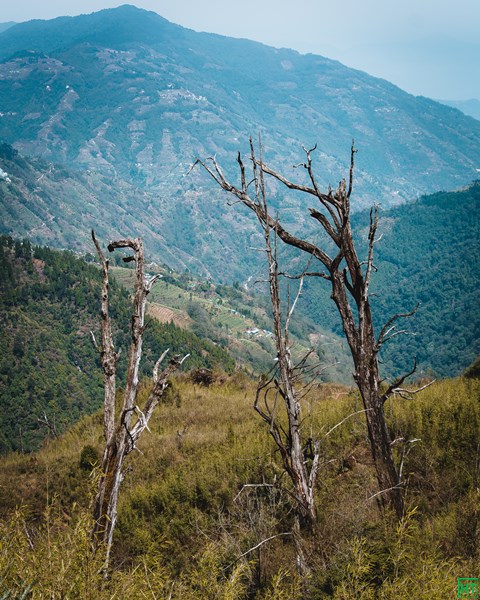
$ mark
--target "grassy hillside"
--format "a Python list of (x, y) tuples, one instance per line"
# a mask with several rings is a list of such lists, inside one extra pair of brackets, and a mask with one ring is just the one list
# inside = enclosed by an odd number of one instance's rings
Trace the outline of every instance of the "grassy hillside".
[[(253, 384), (238, 374), (209, 388), (193, 386), (184, 376), (176, 380), (177, 405), (162, 404), (151, 423), (152, 432), (142, 438), (141, 453), (132, 454), (121, 497), (111, 577), (104, 583), (98, 573), (99, 565), (90, 555), (88, 501), (95, 474), (81, 458), (88, 446), (99, 454), (102, 441), (100, 414), (86, 418), (58, 440), (52, 441), (31, 458), (16, 454), (1, 458), (0, 481), (0, 592), (11, 591), (14, 596), (29, 587), (33, 598), (79, 598), (146, 597), (203, 600), (210, 598), (236, 600), (259, 599), (296, 600), (303, 593), (295, 573), (291, 507), (287, 481), (282, 476), (268, 432), (252, 410)], [(446, 600), (456, 596), (457, 577), (476, 576), (480, 557), (477, 441), (480, 435), (479, 380), (462, 378), (435, 383), (409, 403), (395, 397), (386, 407), (393, 436), (407, 440), (396, 444), (396, 461), (403, 460), (408, 514), (398, 526), (379, 514), (375, 501), (376, 484), (362, 416), (355, 416), (326, 436), (327, 431), (359, 406), (355, 392), (332, 385), (316, 387), (305, 401), (312, 405), (314, 431), (323, 432), (321, 466), (317, 495), (318, 525), (316, 539), (306, 541), (314, 563), (307, 598), (408, 600), (412, 598)], [(141, 394), (149, 392), (146, 383)]]
[[(82, 416), (98, 409), (102, 400), (102, 376), (90, 338), (90, 330), (98, 331), (100, 324), (100, 273), (93, 264), (88, 264), (67, 252), (58, 252), (1, 236), (0, 241), (0, 393), (0, 453), (10, 450), (27, 451), (37, 447), (47, 435), (63, 431)], [(202, 367), (232, 369), (235, 363), (222, 348), (172, 324), (152, 322), (147, 328), (142, 376), (151, 375), (153, 364), (166, 347), (173, 353), (191, 353), (188, 363), (189, 368)], [(120, 378), (125, 371), (130, 319), (130, 301), (128, 292), (113, 282), (111, 288), (111, 313), (116, 329), (114, 336), (117, 347), (123, 347), (123, 354), (118, 365)], [(50, 429), (38, 419), (50, 423)]]

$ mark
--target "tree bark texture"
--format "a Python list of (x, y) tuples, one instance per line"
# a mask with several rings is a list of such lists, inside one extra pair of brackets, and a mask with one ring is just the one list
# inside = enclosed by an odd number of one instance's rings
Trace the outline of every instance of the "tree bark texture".
[(109, 264), (92, 230), (92, 236), (102, 267), (101, 315), (102, 323), (102, 335), (99, 347), (92, 333), (92, 338), (100, 356), (104, 377), (104, 401), (103, 405), (105, 445), (102, 460), (98, 488), (93, 507), (94, 524), (92, 535), (96, 549), (100, 543), (104, 544), (106, 556), (105, 571), (108, 566), (114, 531), (116, 525), (118, 496), (124, 473), (123, 468), (125, 459), (132, 450), (136, 449), (136, 443), (141, 434), (148, 426), (148, 422), (167, 385), (168, 378), (179, 368), (183, 361), (174, 356), (165, 369), (159, 374), (159, 366), (169, 350), (164, 352), (155, 365), (153, 376), (153, 388), (142, 411), (137, 405), (138, 375), (142, 351), (146, 298), (157, 277), (146, 279), (144, 272), (144, 251), (141, 239), (129, 239), (112, 242), (107, 248), (110, 252), (118, 248), (128, 248), (133, 251), (136, 264), (136, 274), (133, 312), (131, 322), (131, 340), (129, 351), (126, 382), (119, 412), (116, 406), (116, 365), (120, 353), (115, 351), (109, 314)]

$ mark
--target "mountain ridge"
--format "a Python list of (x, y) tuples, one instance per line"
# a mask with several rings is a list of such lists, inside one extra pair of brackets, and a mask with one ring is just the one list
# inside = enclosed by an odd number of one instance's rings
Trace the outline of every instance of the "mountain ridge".
[[(101, 33), (105, 15), (122, 15), (123, 19), (112, 21), (118, 26), (124, 19), (132, 16), (146, 13), (152, 21), (163, 26), (170, 23), (155, 12), (143, 10), (131, 5), (125, 4), (113, 9), (105, 9), (87, 14), (83, 14), (76, 16), (62, 16), (51, 19), (35, 19), (15, 24), (14, 29), (8, 28), (2, 35), (0, 39), (0, 61), (25, 49), (25, 43), (29, 44), (28, 50), (43, 53), (49, 53), (61, 50), (65, 44), (65, 40), (75, 44), (91, 41), (98, 33), (98, 25)], [(124, 27), (128, 25), (128, 33), (131, 37), (133, 30), (131, 20), (123, 23)], [(143, 24), (147, 22), (144, 17)]]
[[(101, 220), (85, 228), (122, 221), (124, 228), (139, 227), (138, 235), (159, 239), (152, 245), (168, 255), (174, 247), (177, 257), (174, 268), (193, 268), (202, 274), (215, 273), (223, 280), (239, 279), (242, 266), (236, 265), (238, 250), (255, 237), (255, 228), (246, 215), (226, 208), (224, 197), (204, 173), (190, 168), (195, 159), (215, 155), (230, 178), (237, 178), (235, 158), (238, 151), (248, 153), (248, 135), (262, 135), (265, 161), (301, 183), (305, 174), (291, 167), (302, 160), (302, 144), (310, 148), (318, 142), (316, 167), (319, 184), (326, 188), (348, 174), (350, 142), (354, 136), (358, 147), (353, 210), (360, 210), (380, 201), (385, 207), (412, 200), (424, 193), (461, 187), (476, 177), (480, 152), (480, 123), (454, 109), (425, 98), (415, 98), (391, 84), (318, 55), (302, 55), (292, 50), (271, 48), (260, 43), (197, 32), (174, 25), (155, 14), (128, 6), (79, 17), (17, 25), (0, 35), (0, 138), (27, 156), (37, 156), (90, 180), (86, 197), (96, 196), (103, 208)], [(269, 182), (269, 197), (291, 229), (311, 226), (305, 215), (309, 202)], [(72, 195), (71, 209), (79, 212), (83, 204), (78, 192)], [(31, 28), (41, 42), (32, 46)], [(46, 195), (43, 202), (56, 204), (56, 198)], [(64, 37), (52, 41), (52, 28)], [(153, 35), (159, 43), (147, 43)], [(15, 58), (4, 57), (15, 50)], [(118, 195), (122, 202), (111, 202)], [(138, 41), (143, 34), (147, 42)]]
[(456, 108), (462, 112), (466, 115), (471, 117), (477, 120), (480, 120), (480, 100), (476, 98), (472, 98), (467, 100), (437, 100), (441, 103), (451, 107)]
[[(476, 162), (475, 125), (434, 101), (413, 97), (383, 79), (374, 78), (324, 57), (268, 47), (257, 42), (197, 32), (170, 23), (158, 15), (128, 5), (77, 17), (61, 17), (52, 21), (35, 21), (18, 25), (0, 35), (0, 56), (4, 62), (0, 72), (0, 81), (15, 86), (17, 104), (11, 104), (0, 84), (0, 99), (12, 108), (0, 122), (0, 136), (27, 154), (45, 154), (58, 161), (109, 172), (118, 171), (149, 187), (166, 161), (157, 160), (168, 143), (164, 132), (179, 136), (172, 166), (185, 161), (187, 154), (200, 155), (217, 148), (225, 158), (238, 149), (235, 139), (248, 139), (249, 133), (264, 132), (267, 157), (269, 151), (284, 164), (295, 162), (302, 143), (309, 146), (319, 141), (326, 161), (324, 183), (334, 183), (345, 164), (352, 136), (365, 151), (358, 165), (358, 195), (364, 203), (366, 193), (376, 192), (384, 202), (394, 203), (412, 196), (414, 191), (426, 192), (453, 186), (451, 162), (456, 161), (456, 186), (472, 179)], [(101, 160), (96, 162), (91, 147), (95, 140)], [(11, 65), (5, 58), (13, 52), (20, 52)], [(31, 97), (34, 83), (37, 95), (43, 89), (38, 101)], [(51, 116), (42, 125), (38, 112)], [(449, 161), (445, 160), (438, 148), (448, 151)], [(180, 140), (187, 135), (188, 149)], [(132, 143), (128, 148), (120, 133)], [(178, 174), (174, 185), (182, 187)], [(8, 113), (19, 111), (15, 120)], [(439, 183), (431, 182), (434, 172)], [(65, 128), (71, 139), (65, 139)]]

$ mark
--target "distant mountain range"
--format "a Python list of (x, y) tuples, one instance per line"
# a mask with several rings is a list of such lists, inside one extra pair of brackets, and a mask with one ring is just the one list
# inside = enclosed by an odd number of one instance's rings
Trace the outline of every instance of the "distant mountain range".
[(472, 179), (478, 165), (480, 125), (437, 103), (410, 95), (389, 83), (320, 56), (275, 49), (254, 42), (195, 32), (170, 23), (157, 14), (129, 6), (76, 17), (63, 17), (48, 21), (32, 21), (11, 27), (0, 35), (0, 99), (3, 115), (0, 122), (0, 137), (26, 154), (40, 154), (61, 163), (98, 170), (113, 176), (129, 177), (142, 187), (155, 188), (163, 195), (182, 187), (182, 178), (194, 156), (215, 153), (229, 160), (252, 133), (263, 132), (268, 157), (285, 166), (297, 163), (301, 143), (311, 147), (318, 142), (322, 155), (322, 181), (333, 184), (343, 173), (352, 136), (360, 147), (357, 202), (369, 203), (371, 193), (388, 205), (440, 188), (449, 189)]
[[(454, 189), (475, 180), (480, 163), (480, 123), (451, 108), (424, 98), (415, 98), (391, 84), (323, 57), (271, 48), (258, 43), (191, 31), (170, 23), (158, 15), (128, 5), (87, 15), (16, 24), (0, 34), (0, 138), (27, 156), (36, 156), (55, 164), (57, 185), (46, 189), (42, 184), (53, 174), (47, 170), (36, 178), (46, 209), (62, 201), (54, 220), (115, 230), (135, 228), (158, 241), (150, 246), (160, 260), (229, 280), (248, 274), (246, 266), (237, 264), (238, 250), (246, 246), (255, 227), (245, 215), (226, 208), (223, 197), (201, 171), (188, 172), (194, 158), (215, 154), (229, 172), (235, 173), (236, 152), (247, 148), (249, 135), (263, 135), (265, 159), (294, 178), (303, 175), (291, 167), (302, 159), (301, 144), (319, 147), (317, 167), (321, 184), (336, 184), (346, 173), (352, 137), (359, 149), (354, 206), (358, 210), (378, 201), (388, 207), (440, 189)], [(274, 187), (270, 190), (276, 205), (290, 225), (304, 226), (300, 211), (306, 208), (305, 199), (285, 195), (285, 191)], [(49, 228), (48, 218), (33, 225), (36, 237), (45, 234), (44, 242), (65, 239), (65, 225)], [(74, 178), (77, 193), (64, 197)], [(76, 231), (80, 240), (88, 234)]]

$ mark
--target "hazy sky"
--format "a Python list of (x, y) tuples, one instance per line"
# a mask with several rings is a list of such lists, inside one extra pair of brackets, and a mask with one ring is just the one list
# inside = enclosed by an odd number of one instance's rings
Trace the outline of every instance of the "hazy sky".
[[(273, 46), (293, 48), (301, 52), (312, 52), (340, 60), (347, 65), (387, 79), (412, 93), (440, 99), (461, 100), (480, 97), (480, 0), (168, 0), (130, 0), (130, 4), (157, 12), (172, 22), (197, 30), (256, 40)], [(63, 15), (75, 15), (117, 6), (125, 2), (118, 0), (2, 0), (0, 22), (29, 20), (33, 18), (48, 19)]]

